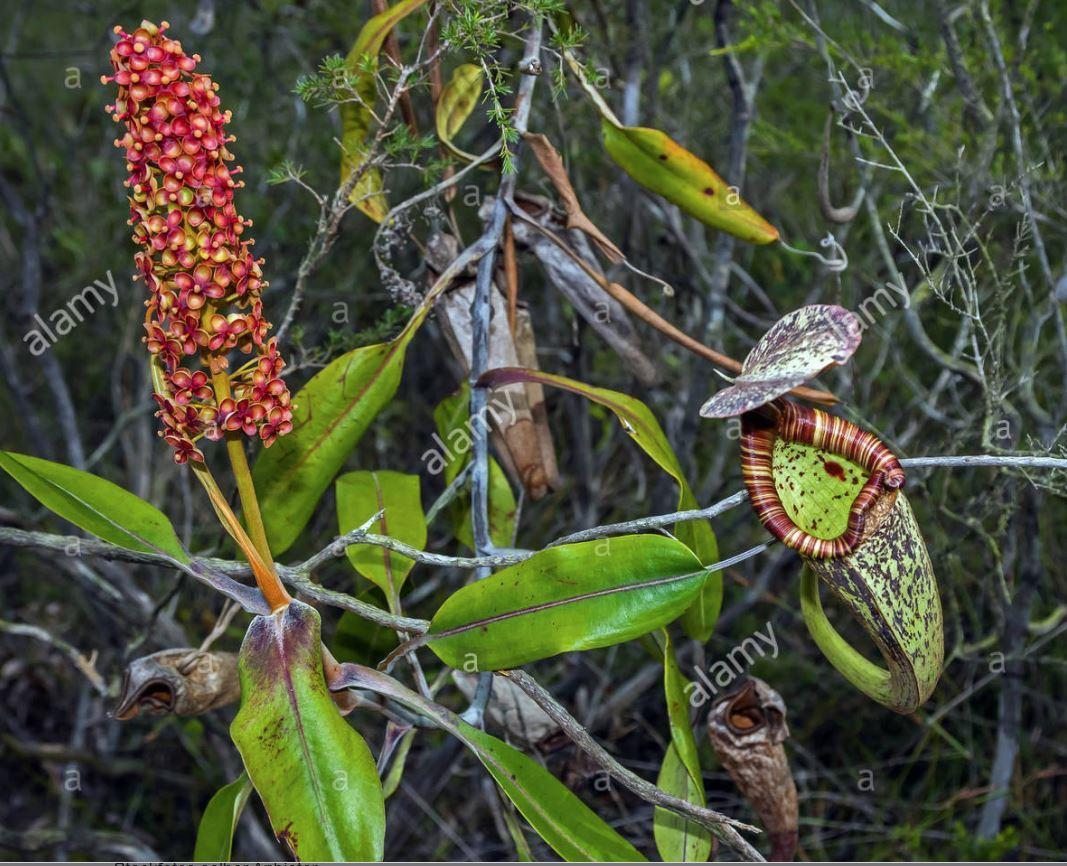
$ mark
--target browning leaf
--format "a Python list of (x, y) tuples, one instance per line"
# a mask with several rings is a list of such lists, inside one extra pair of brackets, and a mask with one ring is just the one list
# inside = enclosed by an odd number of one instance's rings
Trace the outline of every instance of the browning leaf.
[(455, 147), (453, 140), (473, 110), (482, 93), (483, 83), (483, 71), (480, 65), (473, 64), (462, 64), (455, 69), (450, 80), (443, 90), (437, 105), (435, 116), (436, 130), (441, 141), (454, 153), (469, 161), (474, 158)]
[[(559, 291), (590, 326), (619, 356), (629, 371), (647, 386), (655, 385), (660, 378), (655, 364), (642, 349), (640, 337), (629, 314), (619, 301), (612, 297), (563, 250), (543, 234), (522, 220), (514, 220), (513, 227), (516, 240), (533, 253), (541, 264), (550, 283)], [(585, 235), (577, 231), (567, 231), (566, 226), (547, 201), (529, 196), (522, 196), (521, 206), (541, 225), (568, 241), (573, 252), (598, 273), (603, 274)]]
[(638, 183), (665, 198), (705, 224), (755, 244), (766, 244), (778, 240), (779, 232), (758, 213), (705, 162), (658, 129), (620, 126), (608, 118), (603, 118), (601, 126), (604, 145), (612, 159)]
[[(542, 455), (542, 442), (529, 406), (526, 388), (521, 383), (494, 388), (489, 395), (489, 419), (495, 435), (500, 437), (497, 449), (507, 467), (533, 500), (541, 499), (557, 480), (554, 452), (550, 455)], [(475, 288), (474, 283), (466, 283), (442, 295), (436, 305), (438, 321), (453, 353), (466, 372), (470, 369), (472, 340), (471, 309)], [(494, 284), (490, 289), (492, 310), (489, 329), (489, 368), (518, 366), (518, 356), (514, 338), (508, 326), (505, 299)]]
[[(549, 423), (543, 388), (540, 383), (530, 382), (525, 385), (526, 397), (540, 447), (540, 452), (548, 485), (552, 489), (558, 489), (561, 483), (553, 438)], [(540, 369), (532, 317), (528, 308), (520, 304), (516, 310), (515, 325), (513, 336), (518, 362), (524, 367), (531, 369)]]
[[(346, 59), (347, 69), (356, 78), (355, 89), (358, 99), (350, 99), (342, 102), (339, 107), (342, 124), (342, 138), (341, 185), (345, 183), (367, 155), (368, 148), (367, 139), (374, 118), (373, 107), (376, 97), (375, 80), (378, 67), (378, 55), (388, 35), (400, 21), (423, 5), (427, 0), (400, 0), (396, 4), (370, 19), (362, 28)], [(382, 222), (390, 207), (382, 190), (382, 177), (377, 167), (371, 166), (364, 173), (351, 192), (350, 199), (356, 207), (376, 222)]]
[(527, 133), (524, 138), (538, 162), (556, 188), (567, 214), (567, 229), (580, 229), (594, 240), (603, 253), (614, 263), (622, 262), (625, 257), (622, 252), (585, 214), (570, 181), (561, 156), (545, 135)]

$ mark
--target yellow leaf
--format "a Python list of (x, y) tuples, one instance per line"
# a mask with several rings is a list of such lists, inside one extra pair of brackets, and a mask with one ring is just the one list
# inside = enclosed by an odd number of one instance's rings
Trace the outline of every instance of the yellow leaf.
[(684, 148), (664, 133), (656, 129), (619, 126), (606, 117), (602, 121), (602, 132), (606, 149), (613, 160), (637, 182), (670, 201), (705, 224), (755, 244), (765, 244), (778, 240), (779, 232), (741, 198), (735, 187), (731, 187), (705, 162)]
[[(375, 78), (378, 66), (378, 55), (388, 34), (398, 22), (425, 4), (426, 0), (403, 0), (370, 19), (360, 31), (346, 59), (349, 72), (356, 77), (355, 91), (360, 100), (341, 103), (342, 136), (341, 185), (345, 184), (367, 156), (367, 138), (373, 118), (372, 109), (376, 94)], [(376, 222), (381, 222), (389, 211), (388, 203), (381, 191), (383, 182), (377, 167), (369, 167), (362, 175), (350, 193), (350, 200), (361, 211)]]
[(477, 64), (463, 64), (455, 69), (450, 80), (442, 91), (436, 110), (436, 127), (438, 135), (445, 144), (450, 144), (473, 110), (481, 94), (483, 86), (483, 69)]

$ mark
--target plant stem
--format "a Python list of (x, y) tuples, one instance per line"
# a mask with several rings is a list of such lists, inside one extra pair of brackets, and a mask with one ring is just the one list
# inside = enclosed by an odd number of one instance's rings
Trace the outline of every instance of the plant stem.
[(190, 461), (195, 474), (207, 492), (221, 523), (247, 558), (258, 586), (273, 612), (291, 602), (291, 597), (279, 579), (273, 560), (269, 558), (264, 560), (259, 551), (232, 510), (210, 471), (205, 463)]
[[(273, 610), (288, 604), (292, 600), (278, 576), (270, 549), (249, 465), (246, 457), (241, 431), (234, 431), (225, 434), (227, 454), (236, 483), (247, 533), (244, 540), (249, 541), (263, 567), (253, 569), (260, 588)], [(206, 364), (211, 372), (211, 379), (217, 405), (221, 405), (224, 400), (232, 399), (229, 376), (224, 367), (216, 363), (216, 358), (205, 358)], [(229, 510), (227, 502), (221, 497), (224, 507)], [(241, 545), (241, 540), (235, 535), (235, 539)]]
[(257, 497), (240, 433), (227, 433), (226, 438), (226, 446), (231, 466), (236, 482), (245, 524), (251, 538), (262, 558), (268, 563), (273, 562)]
[[(245, 523), (252, 540), (264, 561), (268, 563), (273, 562), (248, 462), (244, 450), (241, 431), (227, 432), (225, 436), (227, 452), (237, 486)], [(218, 405), (227, 399), (232, 399), (229, 377), (223, 368), (216, 369), (211, 363), (212, 383)]]

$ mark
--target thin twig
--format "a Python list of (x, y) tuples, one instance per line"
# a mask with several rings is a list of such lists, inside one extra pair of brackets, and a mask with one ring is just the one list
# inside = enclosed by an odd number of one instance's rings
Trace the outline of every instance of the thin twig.
[[(488, 389), (478, 383), (488, 368), (492, 285), (495, 273), (496, 249), (502, 237), (518, 176), (517, 163), (513, 163), (513, 170), (503, 176), (482, 241), (488, 244), (488, 249), (478, 265), (474, 297), (471, 304), (471, 361), (469, 374), (470, 392), (470, 419), (484, 418), (488, 401)], [(488, 489), (489, 485), (488, 430), (484, 425), (472, 424), (471, 512), (476, 553), (485, 554), (490, 548)], [(522, 75), (513, 110), (513, 127), (518, 135), (515, 159), (527, 127), (537, 75), (541, 67), (539, 59), (542, 36), (542, 20), (536, 15), (529, 28), (524, 49), (523, 68), (530, 71)]]
[[(285, 583), (317, 601), (347, 610), (378, 624), (416, 634), (424, 632), (429, 625), (425, 620), (395, 615), (346, 594), (326, 588), (311, 579), (310, 575), (329, 561), (342, 557), (350, 544), (363, 543), (383, 547), (428, 565), (474, 569), (504, 567), (530, 558), (536, 552), (527, 550), (505, 550), (474, 557), (447, 556), (417, 549), (397, 539), (358, 528), (339, 537), (304, 562), (291, 566), (276, 564), (279, 575)], [(255, 588), (239, 583), (238, 579), (252, 576), (247, 563), (196, 556), (184, 563), (166, 554), (135, 551), (100, 540), (0, 526), (0, 544), (64, 554), (162, 566), (180, 570), (231, 598), (253, 613), (267, 612), (266, 607)], [(747, 492), (742, 490), (703, 509), (691, 509), (595, 527), (569, 534), (553, 541), (545, 547), (664, 527), (680, 522), (712, 518), (739, 505), (747, 499)], [(905, 468), (942, 468), (995, 467), (1067, 470), (1067, 459), (1032, 455), (951, 455), (900, 459)], [(726, 567), (761, 552), (753, 548), (739, 555), (710, 567), (716, 569)]]
[(93, 657), (87, 657), (70, 644), (40, 627), (28, 624), (15, 623), (0, 618), (0, 631), (9, 634), (33, 638), (50, 645), (61, 651), (86, 678), (101, 697), (107, 697), (107, 687), (100, 673), (96, 670)]
[(498, 671), (498, 675), (512, 681), (559, 725), (571, 740), (606, 772), (642, 799), (693, 819), (706, 827), (724, 843), (751, 860), (760, 861), (765, 859), (736, 831), (761, 832), (757, 829), (713, 810), (693, 804), (669, 794), (631, 771), (617, 762), (561, 704), (525, 670)]
[(949, 467), (986, 466), (1028, 468), (1067, 469), (1067, 459), (1043, 456), (1011, 455), (962, 455), (958, 456), (940, 456), (903, 458), (899, 461), (903, 467)]

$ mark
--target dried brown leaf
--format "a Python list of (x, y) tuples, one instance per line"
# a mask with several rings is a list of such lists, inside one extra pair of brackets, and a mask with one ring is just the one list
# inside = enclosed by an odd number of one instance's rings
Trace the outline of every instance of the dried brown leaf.
[(527, 133), (524, 138), (538, 162), (554, 185), (561, 199), (567, 215), (567, 228), (580, 230), (587, 234), (613, 263), (620, 263), (626, 258), (622, 252), (588, 217), (583, 210), (567, 173), (561, 156), (545, 135)]

